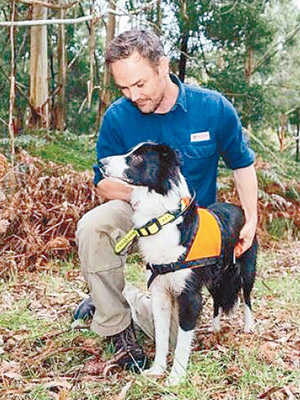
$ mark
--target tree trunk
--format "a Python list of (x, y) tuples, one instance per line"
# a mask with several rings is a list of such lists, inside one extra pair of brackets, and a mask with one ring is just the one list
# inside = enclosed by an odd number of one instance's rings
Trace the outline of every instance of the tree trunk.
[(300, 139), (300, 120), (299, 107), (296, 112), (297, 124), (297, 130), (296, 147), (296, 162), (299, 162), (299, 155)]
[(287, 119), (286, 115), (282, 114), (280, 117), (280, 125), (278, 129), (278, 136), (279, 142), (280, 152), (283, 152), (284, 148), (284, 142), (286, 134), (287, 123)]
[(185, 79), (186, 70), (187, 54), (189, 36), (188, 33), (183, 33), (181, 38), (180, 51), (181, 51), (179, 63), (179, 78), (183, 83)]
[[(10, 86), (9, 109), (9, 117), (8, 128), (10, 139), (10, 150), (11, 160), (12, 166), (14, 166), (15, 152), (15, 143), (14, 120), (15, 98), (15, 87), (16, 83), (15, 78), (15, 53), (14, 38), (15, 30), (13, 26), (11, 26), (10, 31), (11, 58), (11, 63)], [(14, 22), (16, 9), (15, 8), (15, 0), (13, 0), (12, 4), (11, 19)]]
[[(58, 79), (58, 88), (56, 108), (56, 114), (55, 112), (56, 121), (55, 128), (62, 132), (65, 128), (65, 102), (66, 80), (66, 62), (65, 39), (65, 25), (59, 25), (58, 30), (58, 62), (59, 66)], [(59, 18), (63, 19), (65, 15), (65, 10), (61, 9), (59, 12)], [(63, 4), (62, 0), (59, 1)]]
[(156, 19), (154, 27), (154, 29), (157, 35), (160, 36), (161, 34), (162, 16), (162, 11), (161, 0), (157, 0), (156, 5)]
[(251, 83), (252, 73), (253, 69), (254, 51), (253, 49), (249, 48), (247, 50), (247, 56), (245, 64), (245, 76), (247, 84), (250, 85)]
[(92, 98), (94, 87), (94, 74), (95, 54), (95, 21), (92, 20), (90, 23), (90, 31), (89, 29), (90, 37), (89, 49), (90, 69), (90, 78), (88, 82), (87, 105), (89, 110), (91, 108)]
[[(112, 79), (110, 71), (106, 68), (105, 69), (103, 81), (103, 87), (100, 106), (100, 117), (103, 116), (105, 110), (110, 103), (112, 98), (111, 93), (111, 79)], [(107, 47), (111, 40), (114, 38), (115, 34), (115, 14), (113, 13), (109, 13), (107, 26), (106, 39), (106, 47)], [(116, 1), (109, 0), (109, 8), (113, 10), (117, 9), (116, 8)]]
[[(29, 122), (29, 127), (38, 128), (42, 127), (47, 128), (49, 127), (49, 112), (48, 89), (48, 68), (47, 45), (47, 29), (46, 25), (41, 26), (31, 26), (30, 65), (30, 94), (31, 114)], [(47, 19), (47, 8), (39, 5), (33, 5), (32, 10), (32, 20)]]

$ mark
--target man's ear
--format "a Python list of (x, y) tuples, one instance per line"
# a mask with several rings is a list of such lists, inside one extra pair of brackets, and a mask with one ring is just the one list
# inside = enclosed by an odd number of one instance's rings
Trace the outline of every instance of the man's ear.
[(162, 56), (159, 61), (159, 64), (158, 69), (160, 77), (163, 78), (167, 76), (169, 76), (169, 60), (166, 56)]

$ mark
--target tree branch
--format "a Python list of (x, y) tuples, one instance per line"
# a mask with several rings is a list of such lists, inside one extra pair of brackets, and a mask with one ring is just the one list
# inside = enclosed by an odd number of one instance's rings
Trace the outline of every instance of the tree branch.
[[(285, 45), (290, 41), (299, 33), (300, 29), (300, 24), (298, 24), (295, 29), (291, 32), (287, 34), (286, 38), (285, 38), (281, 40), (273, 46), (273, 49), (272, 49), (264, 55), (260, 61), (258, 61), (251, 72), (252, 74), (259, 70), (260, 68), (274, 56), (279, 52), (280, 52)], [(282, 43), (282, 47), (278, 46)]]
[(75, 5), (80, 1), (78, 0), (71, 1), (71, 2), (64, 5), (54, 4), (45, 2), (41, 0), (17, 0), (17, 2), (18, 2), (30, 5), (37, 5), (44, 6), (44, 7), (57, 10), (62, 9), (66, 9), (70, 8)]
[(64, 24), (75, 24), (84, 22), (95, 19), (96, 20), (101, 18), (103, 16), (99, 15), (97, 16), (95, 15), (91, 15), (83, 17), (68, 19), (58, 19), (42, 20), (12, 21), (8, 21), (0, 22), (0, 26), (7, 27), (12, 27), (17, 26), (15, 27), (26, 26), (38, 26), (43, 25)]
[[(0, 27), (9, 27), (14, 26), (18, 27), (23, 26), (38, 26), (43, 25), (66, 24), (75, 24), (84, 22), (92, 20), (96, 21), (104, 17), (104, 14), (94, 14), (86, 16), (76, 18), (66, 19), (59, 19), (41, 20), (37, 20), (31, 21), (33, 20), (15, 21), (0, 21)], [(131, 15), (135, 15), (148, 7), (154, 2), (151, 2), (146, 6), (139, 8), (139, 9), (129, 13), (121, 10), (121, 12), (112, 9), (108, 9), (105, 14), (110, 14), (108, 13), (114, 14), (118, 16)], [(30, 4), (39, 4), (48, 7), (44, 4), (50, 4), (48, 3), (44, 3), (39, 0), (17, 0), (23, 2)]]

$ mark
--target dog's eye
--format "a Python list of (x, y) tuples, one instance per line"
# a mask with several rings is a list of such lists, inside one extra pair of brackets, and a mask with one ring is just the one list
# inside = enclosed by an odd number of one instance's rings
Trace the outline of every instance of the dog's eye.
[(143, 163), (143, 157), (138, 155), (134, 155), (131, 160), (131, 164), (133, 167), (137, 167), (142, 165)]

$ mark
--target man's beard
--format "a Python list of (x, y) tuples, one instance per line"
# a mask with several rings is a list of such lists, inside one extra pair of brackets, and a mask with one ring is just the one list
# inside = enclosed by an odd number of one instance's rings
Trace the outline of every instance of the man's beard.
[(143, 106), (139, 106), (138, 103), (134, 102), (133, 104), (140, 110), (140, 112), (146, 115), (149, 114), (153, 114), (158, 109), (162, 102), (163, 98), (163, 94), (161, 94), (161, 95), (154, 103), (150, 100), (146, 101), (146, 104), (144, 105), (148, 106), (148, 101), (150, 104), (150, 105), (149, 109), (143, 109)]

